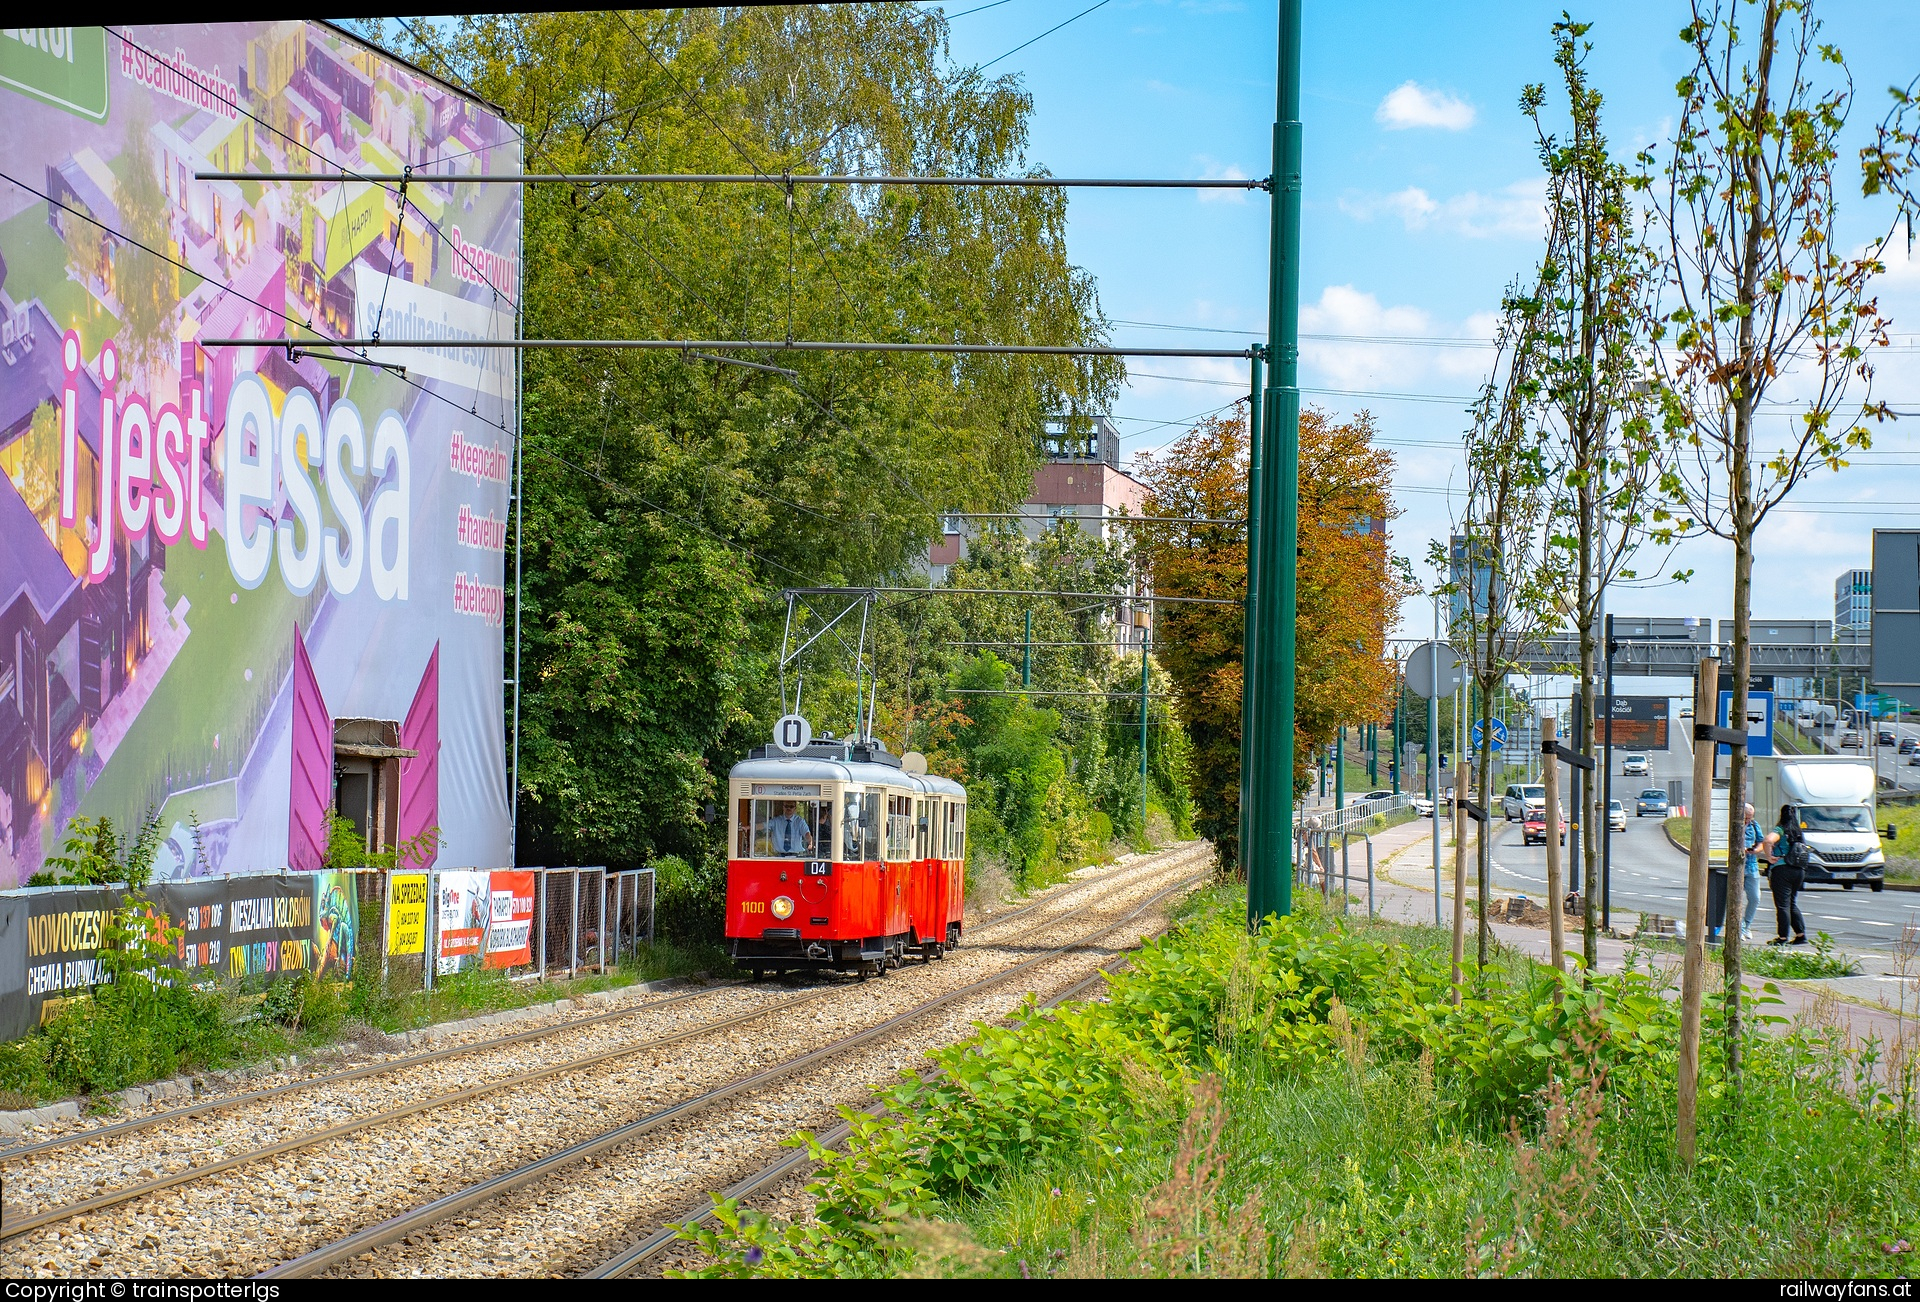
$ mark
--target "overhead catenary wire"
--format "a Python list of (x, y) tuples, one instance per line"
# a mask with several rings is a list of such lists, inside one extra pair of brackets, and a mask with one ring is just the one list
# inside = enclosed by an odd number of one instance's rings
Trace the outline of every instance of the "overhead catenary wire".
[(710, 173), (427, 173), (416, 170), (402, 173), (343, 171), (311, 172), (203, 171), (193, 173), (195, 180), (247, 182), (321, 182), (355, 180), (381, 184), (408, 182), (442, 182), (454, 184), (554, 184), (623, 185), (695, 184), (820, 185), (854, 187), (969, 187), (1129, 189), (1269, 190), (1270, 178), (1090, 178), (1084, 177), (770, 173), (733, 174)]
[(554, 339), (397, 339), (365, 338), (333, 339), (317, 336), (308, 338), (215, 338), (198, 341), (205, 347), (261, 347), (280, 348), (327, 344), (340, 347), (431, 350), (472, 349), (536, 350), (549, 348), (654, 351), (708, 351), (916, 353), (950, 355), (1005, 355), (1115, 357), (1150, 356), (1221, 359), (1251, 359), (1252, 350), (1190, 349), (1161, 349), (1096, 345), (1037, 345), (797, 340)]

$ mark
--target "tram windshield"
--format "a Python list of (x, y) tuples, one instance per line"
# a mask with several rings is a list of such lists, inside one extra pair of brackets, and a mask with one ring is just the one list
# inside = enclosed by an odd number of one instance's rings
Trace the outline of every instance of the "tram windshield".
[(831, 802), (826, 800), (758, 798), (740, 801), (739, 857), (799, 859), (829, 857), (831, 849)]

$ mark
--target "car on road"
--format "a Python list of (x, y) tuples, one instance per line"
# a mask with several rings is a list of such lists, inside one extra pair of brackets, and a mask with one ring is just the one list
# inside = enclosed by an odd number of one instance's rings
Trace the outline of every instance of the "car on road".
[[(1545, 844), (1547, 821), (1543, 804), (1540, 808), (1530, 808), (1525, 815), (1523, 823), (1523, 843), (1527, 845)], [(1559, 843), (1564, 846), (1566, 842), (1567, 826), (1564, 811), (1560, 811), (1559, 824)]]
[(1663, 789), (1649, 788), (1640, 792), (1635, 802), (1635, 816), (1640, 817), (1651, 814), (1664, 818), (1668, 816), (1670, 809), (1668, 795)]
[(1920, 750), (1916, 750), (1915, 752), (1911, 753), (1907, 762), (1911, 766), (1920, 766)]
[(1910, 754), (1920, 748), (1920, 738), (1908, 736), (1901, 739), (1898, 748), (1898, 754)]
[(1679, 717), (1683, 719), (1690, 719), (1694, 717), (1694, 707), (1690, 704), (1686, 704), (1681, 707)]
[(1426, 797), (1414, 796), (1410, 798), (1412, 807), (1418, 816), (1424, 818), (1434, 817), (1435, 806), (1434, 802)]
[(1349, 804), (1365, 803), (1380, 800), (1391, 799), (1395, 793), (1388, 789), (1380, 789), (1350, 798)]
[(1626, 817), (1623, 804), (1620, 800), (1609, 801), (1608, 810), (1608, 819), (1609, 827), (1613, 830), (1624, 831), (1626, 826)]
[(1635, 753), (1626, 755), (1623, 760), (1621, 772), (1623, 776), (1642, 775), (1650, 775), (1650, 757), (1644, 754)]
[(1836, 744), (1838, 749), (1864, 749), (1864, 743), (1860, 733), (1853, 731), (1849, 731), (1842, 734)]
[(1892, 746), (1896, 744), (1895, 734), (1890, 729), (1881, 729), (1877, 731), (1876, 744), (1882, 746)]
[(1545, 784), (1510, 784), (1505, 789), (1502, 800), (1502, 812), (1507, 820), (1514, 821), (1528, 816), (1535, 811), (1544, 810), (1545, 800)]

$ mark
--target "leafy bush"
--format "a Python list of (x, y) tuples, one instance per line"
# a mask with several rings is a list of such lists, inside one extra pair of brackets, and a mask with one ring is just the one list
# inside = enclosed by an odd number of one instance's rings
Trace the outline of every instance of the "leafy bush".
[(211, 1063), (223, 1055), (229, 1039), (218, 998), (190, 987), (181, 973), (165, 966), (177, 933), (167, 930), (146, 902), (136, 897), (119, 907), (105, 929), (100, 961), (104, 982), (86, 996), (70, 1000), (42, 1030), (0, 1051), (0, 1086), (39, 1098), (50, 1094), (103, 1093)]
[(47, 858), (48, 868), (28, 879), (31, 886), (61, 885), (92, 886), (120, 884), (145, 885), (150, 878), (155, 857), (164, 839), (158, 814), (151, 809), (131, 835), (121, 836), (110, 817), (89, 818), (77, 815), (68, 822), (62, 854)]
[(887, 1116), (850, 1115), (853, 1134), (836, 1153), (803, 1136), (820, 1165), (814, 1219), (785, 1224), (721, 1201), (714, 1227), (682, 1229), (711, 1256), (707, 1276), (884, 1276), (927, 1271), (1129, 1276), (1203, 1273), (1375, 1274), (1849, 1274), (1900, 1269), (1898, 1242), (1919, 1232), (1920, 1165), (1911, 1162), (1906, 1129), (1920, 1108), (1912, 1051), (1853, 1046), (1841, 1027), (1779, 1026), (1749, 1042), (1747, 1095), (1740, 1107), (1718, 1087), (1718, 1003), (1709, 1000), (1702, 1124), (1706, 1156), (1691, 1172), (1678, 1166), (1672, 1139), (1678, 1011), (1641, 972), (1596, 978), (1592, 985), (1506, 956), (1453, 1004), (1444, 934), (1301, 913), (1247, 936), (1236, 895), (1226, 893), (1138, 953), (1133, 969), (1110, 980), (1109, 1001), (1020, 1017), (934, 1055), (937, 1073), (911, 1074), (881, 1093)]

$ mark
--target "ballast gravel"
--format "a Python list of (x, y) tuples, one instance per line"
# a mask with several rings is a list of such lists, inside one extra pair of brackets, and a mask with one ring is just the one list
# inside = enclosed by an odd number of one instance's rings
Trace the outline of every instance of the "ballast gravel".
[[(45, 1227), (0, 1245), (0, 1275), (236, 1275), (255, 1273), (430, 1200), (848, 1034), (1115, 921), (1153, 892), (1193, 872), (1211, 849), (1192, 843), (1076, 876), (1022, 916), (971, 924), (967, 944), (936, 964), (913, 964), (881, 981), (822, 983), (810, 1001), (664, 1047), (642, 1048), (639, 1042), (759, 1010), (810, 991), (775, 985), (722, 985), (694, 999), (648, 998), (628, 1017), (580, 1025), (563, 1014), (555, 1035), (284, 1095), (9, 1162), (1, 1151), (8, 1222), (358, 1118), (608, 1050), (631, 1049), (613, 1060), (407, 1116), (319, 1147), (303, 1148)], [(970, 1032), (974, 1020), (1003, 1016), (1031, 989), (1058, 990), (1158, 925), (1150, 913), (1096, 947), (1050, 960), (1016, 980), (927, 1015), (874, 1044), (654, 1132), (593, 1164), (582, 1164), (340, 1268), (340, 1273), (411, 1275), (546, 1274), (563, 1262), (610, 1254), (626, 1240), (684, 1212), (705, 1189), (723, 1187), (765, 1162), (793, 1130), (833, 1124), (837, 1104), (865, 1102), (870, 1086)], [(453, 1043), (483, 1042), (501, 1031), (479, 1027)], [(583, 1188), (603, 1211), (576, 1206)]]

